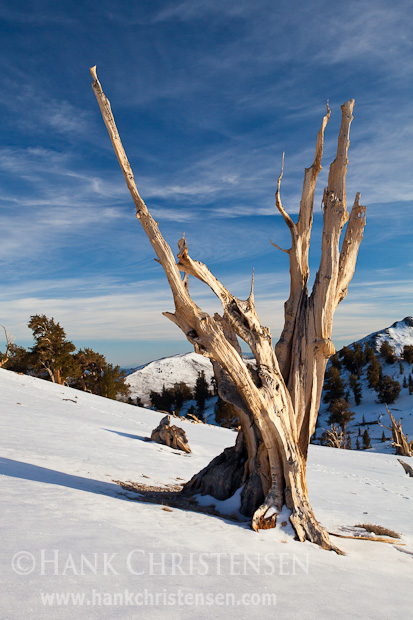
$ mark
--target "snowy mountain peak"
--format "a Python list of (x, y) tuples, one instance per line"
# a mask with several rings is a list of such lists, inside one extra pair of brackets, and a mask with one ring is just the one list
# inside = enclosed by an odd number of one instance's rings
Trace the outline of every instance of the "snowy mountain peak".
[(130, 386), (132, 398), (138, 396), (144, 404), (150, 404), (150, 391), (161, 392), (164, 385), (166, 389), (172, 388), (176, 382), (184, 382), (193, 390), (199, 373), (203, 371), (207, 382), (210, 383), (213, 376), (212, 364), (209, 359), (202, 356), (194, 352), (184, 354), (179, 354), (174, 356), (162, 358), (151, 362), (137, 369), (126, 377), (126, 383)]
[(392, 324), (391, 326), (380, 331), (375, 332), (362, 339), (360, 342), (366, 342), (377, 351), (379, 351), (381, 346), (384, 341), (388, 341), (394, 350), (397, 356), (401, 356), (404, 345), (413, 345), (413, 317), (409, 316)]

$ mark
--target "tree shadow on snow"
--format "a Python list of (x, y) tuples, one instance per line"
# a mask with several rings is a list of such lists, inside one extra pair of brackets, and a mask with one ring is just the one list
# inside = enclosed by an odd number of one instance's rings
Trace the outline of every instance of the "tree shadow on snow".
[(101, 429), (108, 432), (109, 432), (128, 438), (135, 439), (146, 442), (150, 441), (150, 437), (147, 437), (139, 435), (135, 435), (122, 432), (108, 429), (104, 428), (106, 429)]
[(5, 458), (0, 458), (0, 475), (26, 480), (61, 486), (69, 488), (130, 501), (130, 497), (120, 491), (119, 487), (116, 483), (102, 481), (69, 474), (23, 462)]
[(182, 484), (169, 485), (165, 487), (156, 487), (140, 483), (126, 482), (115, 480), (107, 482), (64, 473), (51, 469), (15, 460), (0, 457), (0, 474), (7, 477), (50, 484), (110, 497), (125, 501), (134, 501), (138, 503), (158, 504), (164, 510), (180, 509), (186, 511), (201, 513), (216, 517), (224, 521), (237, 522), (240, 527), (249, 527), (235, 514), (223, 514), (216, 510), (213, 505), (199, 505), (194, 497), (186, 497), (181, 494)]

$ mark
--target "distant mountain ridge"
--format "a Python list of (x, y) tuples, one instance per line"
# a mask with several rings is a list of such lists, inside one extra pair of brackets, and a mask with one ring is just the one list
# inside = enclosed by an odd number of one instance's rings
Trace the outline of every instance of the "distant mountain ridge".
[[(150, 362), (131, 371), (126, 378), (126, 383), (130, 386), (132, 399), (139, 397), (145, 405), (150, 405), (150, 391), (161, 392), (163, 387), (167, 389), (172, 388), (175, 383), (184, 382), (193, 390), (199, 373), (203, 371), (209, 384), (213, 376), (212, 366), (209, 359), (193, 352), (163, 358)], [(380, 331), (374, 332), (363, 338), (348, 345), (351, 347), (358, 342), (362, 344), (366, 342), (378, 352), (384, 340), (387, 340), (395, 351), (396, 355), (400, 356), (404, 345), (413, 345), (413, 317), (409, 316)]]
[(150, 405), (150, 391), (161, 392), (164, 385), (166, 389), (172, 388), (175, 383), (184, 382), (193, 390), (199, 373), (204, 371), (206, 380), (210, 383), (213, 376), (212, 364), (209, 359), (192, 351), (191, 353), (181, 354), (156, 360), (136, 369), (126, 377), (126, 382), (130, 387), (130, 396), (133, 398), (139, 397), (144, 404)]
[[(362, 344), (367, 342), (372, 348), (379, 352), (381, 345), (386, 339), (394, 350), (397, 356), (400, 357), (404, 346), (407, 345), (413, 345), (413, 317), (409, 316), (392, 324), (391, 326), (379, 331), (372, 333), (356, 342)], [(351, 346), (357, 343), (354, 342), (347, 346)]]

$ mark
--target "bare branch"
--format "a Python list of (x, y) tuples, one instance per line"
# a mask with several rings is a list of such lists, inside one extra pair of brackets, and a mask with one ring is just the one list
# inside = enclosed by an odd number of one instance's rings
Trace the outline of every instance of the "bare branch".
[(0, 367), (2, 367), (6, 364), (9, 359), (11, 351), (11, 348), (14, 343), (15, 338), (11, 339), (9, 336), (5, 327), (6, 326), (0, 325), (2, 326), (4, 331), (7, 344), (6, 352), (5, 352), (4, 356), (0, 361)]
[(92, 86), (97, 100), (116, 155), (130, 192), (136, 207), (136, 213), (164, 269), (174, 296), (175, 302), (179, 299), (181, 303), (190, 304), (189, 297), (185, 286), (180, 276), (175, 259), (169, 246), (164, 239), (159, 230), (157, 222), (153, 219), (140, 195), (136, 186), (133, 173), (121, 141), (111, 109), (110, 103), (103, 92), (101, 85), (98, 79), (95, 66), (90, 69), (93, 80)]
[(295, 224), (292, 219), (283, 207), (280, 195), (281, 180), (283, 176), (284, 162), (284, 154), (283, 152), (282, 161), (281, 172), (278, 178), (277, 185), (277, 189), (275, 194), (276, 204), (277, 208), (283, 217), (287, 225), (291, 231), (295, 231)]
[(291, 249), (286, 250), (282, 248), (270, 240), (270, 242), (274, 247), (282, 252), (287, 253), (285, 254), (290, 254), (291, 250)]
[(353, 119), (352, 114), (355, 102), (352, 98), (341, 106), (342, 114), (342, 119), (338, 142), (337, 152), (336, 157), (330, 167), (328, 182), (328, 192), (333, 194), (343, 205), (346, 210), (346, 203), (345, 180), (347, 170), (348, 160), (347, 156), (350, 142), (349, 139), (350, 126)]
[(272, 348), (270, 330), (262, 326), (256, 314), (253, 293), (253, 279), (249, 298), (245, 301), (240, 300), (231, 294), (221, 282), (214, 276), (206, 265), (189, 257), (188, 249), (185, 239), (179, 241), (178, 268), (183, 272), (196, 278), (210, 287), (210, 288), (220, 300), (224, 310), (224, 315), (230, 322), (237, 335), (245, 341), (250, 347), (258, 364), (264, 364), (272, 367), (276, 361)]
[(395, 419), (386, 404), (386, 409), (391, 421), (392, 426), (390, 430), (391, 430), (392, 434), (392, 444), (395, 448), (397, 455), (404, 456), (413, 456), (413, 441), (408, 441), (408, 435), (405, 435), (402, 428), (401, 419), (396, 423)]
[(337, 285), (336, 302), (336, 306), (344, 299), (347, 293), (349, 284), (353, 276), (355, 269), (359, 248), (363, 237), (364, 229), (366, 222), (366, 206), (359, 206), (360, 193), (357, 193), (351, 212), (347, 226), (339, 261), (339, 269)]
[(305, 172), (301, 199), (300, 204), (300, 212), (297, 226), (300, 234), (309, 233), (311, 229), (313, 216), (313, 209), (315, 189), (318, 175), (322, 168), (321, 163), (323, 153), (324, 139), (324, 135), (327, 124), (330, 118), (331, 111), (327, 100), (327, 110), (326, 114), (323, 118), (322, 124), (317, 136), (315, 155), (313, 163), (309, 168), (306, 168)]
[(317, 274), (312, 293), (316, 310), (316, 327), (319, 338), (330, 338), (332, 330), (332, 323), (333, 315), (336, 305), (337, 283), (339, 268), (339, 260), (340, 256), (339, 243), (342, 229), (349, 217), (346, 209), (345, 180), (348, 162), (347, 156), (349, 145), (349, 136), (354, 100), (352, 99), (341, 106), (342, 112), (341, 126), (338, 141), (336, 157), (330, 167), (328, 186), (324, 191), (323, 203), (324, 207), (323, 220), (322, 251), (319, 270)]

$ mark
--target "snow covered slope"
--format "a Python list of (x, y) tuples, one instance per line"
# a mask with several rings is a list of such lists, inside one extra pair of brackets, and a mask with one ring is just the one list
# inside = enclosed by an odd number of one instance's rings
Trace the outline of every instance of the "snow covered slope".
[[(362, 446), (361, 433), (367, 428), (371, 440), (372, 450), (387, 453), (395, 453), (391, 441), (391, 432), (385, 429), (385, 435), (388, 441), (382, 442), (383, 429), (377, 421), (386, 426), (391, 425), (385, 404), (379, 402), (377, 393), (367, 385), (367, 364), (362, 370), (362, 374), (360, 379), (362, 394), (362, 402), (357, 407), (349, 382), (350, 373), (343, 366), (340, 371), (351, 408), (355, 415), (349, 426), (353, 450), (356, 446), (357, 438)], [(413, 367), (401, 358), (393, 364), (386, 363), (383, 358), (379, 356), (379, 360), (382, 365), (383, 375), (387, 375), (398, 381), (401, 387), (400, 396), (389, 407), (397, 422), (401, 418), (404, 433), (413, 438), (413, 395), (409, 395), (409, 387), (403, 387), (404, 380), (408, 383), (409, 376), (413, 371)], [(400, 356), (404, 346), (413, 344), (413, 317), (407, 317), (401, 321), (395, 323), (390, 327), (372, 334), (358, 341), (364, 347), (365, 341), (378, 352), (386, 339), (395, 351), (396, 355)], [(322, 430), (327, 428), (329, 415), (327, 405), (322, 402), (320, 408), (318, 422), (317, 437), (321, 436)], [(353, 349), (355, 342), (348, 346)]]
[(151, 362), (137, 369), (127, 376), (126, 382), (131, 388), (130, 394), (132, 398), (140, 397), (144, 404), (150, 404), (150, 391), (161, 392), (163, 387), (171, 389), (176, 382), (185, 382), (191, 389), (194, 388), (199, 373), (204, 371), (206, 379), (209, 384), (213, 376), (212, 366), (210, 360), (194, 352), (159, 359)]
[(405, 317), (403, 320), (396, 322), (389, 327), (371, 334), (359, 341), (361, 343), (368, 342), (368, 344), (378, 352), (383, 342), (387, 340), (394, 350), (397, 356), (401, 356), (404, 345), (413, 345), (413, 317)]
[(310, 445), (308, 471), (310, 498), (316, 514), (329, 531), (343, 531), (360, 523), (374, 523), (399, 531), (406, 546), (340, 539), (335, 539), (348, 555), (341, 557), (310, 544), (295, 542), (288, 527), (254, 533), (246, 523), (139, 502), (112, 481), (121, 479), (166, 485), (188, 478), (236, 438), (233, 431), (181, 421), (193, 450), (189, 456), (145, 440), (162, 415), (0, 369), (1, 504), (0, 517), (2, 537), (0, 619), (73, 620), (157, 619), (179, 620), (221, 618), (240, 620), (258, 617), (264, 620), (396, 619), (411, 617), (413, 564), (413, 480), (405, 475), (395, 456), (362, 452), (348, 452)]

